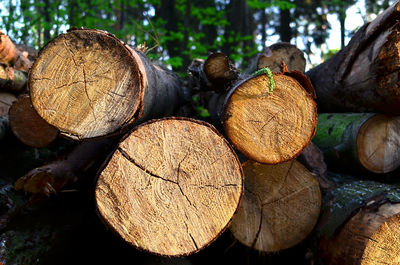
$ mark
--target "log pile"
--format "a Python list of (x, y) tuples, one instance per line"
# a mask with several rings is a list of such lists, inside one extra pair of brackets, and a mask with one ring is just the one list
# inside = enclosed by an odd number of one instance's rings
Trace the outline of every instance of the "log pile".
[[(100, 30), (74, 29), (55, 38), (42, 48), (37, 57), (29, 57), (0, 31), (0, 139), (4, 147), (0, 154), (1, 173), (0, 184), (0, 264), (32, 264), (39, 260), (44, 264), (72, 263), (81, 254), (91, 258), (90, 263), (113, 264), (128, 258), (144, 264), (262, 263), (285, 264), (398, 264), (400, 257), (400, 190), (397, 185), (400, 162), (400, 122), (397, 96), (399, 65), (399, 35), (400, 3), (396, 3), (358, 31), (348, 45), (329, 60), (305, 73), (304, 54), (290, 43), (276, 43), (261, 53), (246, 71), (240, 71), (227, 55), (219, 52), (210, 54), (206, 60), (195, 59), (188, 68), (189, 78), (183, 79), (166, 67), (147, 58), (145, 53), (124, 43), (111, 34)], [(210, 117), (200, 116), (198, 110), (206, 110)], [(86, 251), (87, 245), (93, 245), (97, 252)]]

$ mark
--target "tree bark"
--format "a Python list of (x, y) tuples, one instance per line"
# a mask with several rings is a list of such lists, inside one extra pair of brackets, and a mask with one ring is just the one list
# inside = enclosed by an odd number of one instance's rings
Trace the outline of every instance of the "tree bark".
[(400, 192), (399, 187), (370, 181), (354, 181), (343, 175), (332, 175), (331, 179), (335, 181), (337, 185), (324, 199), (324, 211), (321, 217), (318, 226), (317, 233), (320, 238), (320, 242), (319, 257), (327, 264), (397, 264), (400, 257), (399, 251), (400, 245), (398, 238), (400, 233), (399, 220), (400, 222)]
[(102, 31), (94, 30), (78, 29), (59, 36), (43, 48), (40, 55), (33, 65), (29, 80), (30, 92), (32, 102), (39, 115), (52, 125), (58, 128), (64, 136), (74, 139), (90, 138), (119, 133), (130, 125), (155, 117), (171, 114), (183, 100), (184, 87), (178, 76), (167, 69), (151, 62), (140, 52), (127, 46), (112, 35)]
[[(237, 70), (233, 68), (226, 56), (218, 55), (210, 55), (203, 66), (200, 61), (195, 61), (189, 69), (200, 84), (200, 87), (204, 88), (204, 80), (217, 80), (214, 76), (209, 78), (205, 69), (206, 63), (223, 70), (208, 71), (217, 76), (221, 77), (220, 88), (213, 89), (220, 92), (229, 91), (228, 93), (216, 94), (208, 96), (208, 109), (211, 115), (211, 120), (216, 123), (222, 123), (226, 134), (233, 145), (248, 158), (262, 163), (275, 164), (290, 160), (299, 154), (310, 142), (316, 128), (316, 105), (312, 98), (313, 88), (308, 78), (298, 71), (287, 72), (280, 74), (274, 74), (272, 78), (274, 82), (274, 90), (270, 92), (271, 81), (267, 74), (262, 74), (246, 78), (237, 74)], [(212, 63), (218, 59), (218, 63)]]
[(347, 46), (325, 62), (307, 72), (317, 92), (318, 105), (320, 112), (382, 112), (394, 114), (400, 114), (399, 72), (400, 68), (400, 24), (398, 21), (400, 17), (400, 5), (397, 0), (391, 7), (381, 14), (373, 21), (364, 25), (353, 37)]
[(243, 168), (245, 176), (245, 189), (244, 196), (238, 211), (233, 220), (230, 229), (233, 234), (239, 241), (247, 246), (260, 251), (269, 252), (274, 252), (289, 248), (301, 242), (310, 234), (318, 220), (321, 206), (321, 194), (318, 181), (307, 169), (295, 160), (277, 165), (269, 165), (261, 164), (249, 160), (243, 164)]
[(14, 67), (17, 70), (21, 70), (27, 72), (28, 72), (32, 65), (32, 62), (25, 57), (20, 50), (18, 50), (14, 44), (7, 35), (0, 31), (0, 61)]
[(362, 170), (377, 173), (387, 173), (392, 171), (400, 166), (400, 156), (397, 149), (400, 145), (400, 121), (399, 117), (380, 114), (367, 113), (361, 114), (345, 114), (335, 113), (327, 114), (319, 114), (317, 132), (312, 141), (321, 148), (330, 167), (343, 170), (346, 167), (351, 170)]
[(211, 243), (224, 231), (236, 210), (243, 192), (243, 174), (240, 163), (235, 153), (226, 140), (211, 126), (203, 122), (181, 118), (168, 118), (149, 122), (135, 128), (127, 138), (118, 144), (117, 149), (99, 176), (96, 186), (95, 197), (100, 215), (107, 225), (126, 241), (136, 247), (156, 254), (170, 256), (179, 256), (197, 252)]

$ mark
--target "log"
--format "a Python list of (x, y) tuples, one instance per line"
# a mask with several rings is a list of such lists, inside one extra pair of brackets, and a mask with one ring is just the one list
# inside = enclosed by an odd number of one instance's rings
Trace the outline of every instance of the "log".
[(88, 139), (83, 141), (79, 144), (66, 155), (44, 165), (33, 169), (15, 182), (14, 187), (17, 190), (22, 190), (40, 196), (44, 195), (47, 196), (60, 192), (67, 185), (76, 182), (79, 176), (84, 175), (86, 170), (98, 161), (103, 161), (114, 148), (116, 140), (115, 138), (106, 138), (104, 139)]
[[(217, 125), (223, 124), (223, 129), (232, 144), (248, 158), (262, 163), (273, 164), (284, 162), (290, 160), (299, 155), (304, 148), (309, 144), (315, 132), (317, 117), (316, 105), (313, 99), (314, 94), (312, 86), (307, 77), (298, 71), (287, 72), (287, 68), (283, 67), (284, 73), (274, 74), (270, 78), (266, 73), (249, 77), (239, 76), (235, 79), (229, 79), (221, 89), (213, 89), (219, 93), (207, 94), (203, 97), (209, 102), (207, 108), (211, 115), (210, 120)], [(195, 81), (203, 88), (202, 76), (207, 76), (205, 69), (206, 61), (210, 64), (217, 59), (226, 62), (227, 58), (218, 53), (218, 57), (210, 55), (203, 65), (197, 61), (193, 63), (189, 69)], [(275, 82), (272, 88), (271, 79)], [(224, 90), (230, 90), (226, 93), (221, 93)], [(227, 66), (233, 63), (226, 63)]]
[[(271, 88), (270, 79), (266, 74), (251, 77), (235, 86), (226, 97), (221, 117), (227, 137), (238, 150), (250, 159), (267, 164), (275, 164), (288, 161), (299, 155), (310, 142), (315, 133), (317, 122), (317, 112), (316, 105), (311, 94), (305, 89), (309, 87), (306, 79), (299, 82), (302, 75), (300, 72), (290, 72), (286, 74), (272, 74), (275, 85), (273, 92), (269, 92)], [(295, 73), (294, 78), (290, 73)]]
[(399, 251), (400, 245), (399, 241), (400, 233), (399, 220), (400, 222), (400, 189), (395, 185), (384, 184), (371, 181), (357, 181), (347, 176), (335, 174), (331, 174), (331, 179), (338, 185), (324, 199), (324, 211), (318, 225), (317, 234), (320, 239), (319, 252), (319, 258), (327, 264), (398, 264), (400, 257)]
[(0, 89), (6, 91), (12, 92), (13, 93), (18, 94), (22, 92), (26, 89), (27, 79), (27, 75), (25, 72), (17, 70), (11, 67), (8, 67), (2, 64), (0, 64)]
[(321, 194), (318, 181), (305, 167), (295, 160), (277, 165), (267, 165), (248, 160), (243, 164), (243, 168), (245, 176), (245, 190), (243, 198), (238, 211), (233, 220), (230, 229), (234, 236), (242, 243), (247, 246), (263, 252), (275, 252), (289, 248), (301, 242), (310, 234), (317, 222), (319, 216), (321, 205)]
[(13, 103), (10, 109), (9, 114), (9, 120), (11, 129), (15, 136), (22, 142), (27, 145), (32, 147), (39, 148), (45, 147), (52, 143), (57, 137), (59, 132), (56, 128), (49, 124), (39, 116), (33, 107), (29, 96), (21, 96), (17, 101)]
[(268, 47), (261, 52), (250, 65), (250, 67), (245, 71), (250, 74), (257, 70), (267, 67), (273, 72), (277, 73), (282, 72), (282, 61), (286, 64), (289, 71), (295, 71), (305, 72), (306, 62), (303, 52), (294, 45), (286, 42), (279, 42)]
[(32, 62), (25, 56), (23, 54), (14, 44), (7, 35), (0, 31), (0, 61), (8, 65), (12, 66), (17, 70), (21, 70), (27, 72), (28, 72), (32, 65)]
[(391, 116), (383, 114), (365, 113), (327, 113), (318, 115), (318, 127), (313, 142), (324, 152), (325, 158), (331, 168), (342, 169), (347, 166), (347, 169), (367, 171), (377, 173), (387, 173), (393, 171), (400, 166), (400, 155), (398, 151), (400, 144), (400, 118), (396, 116)]
[(154, 120), (136, 127), (125, 140), (121, 141), (112, 157), (102, 171), (97, 181), (95, 194), (98, 210), (103, 221), (118, 235), (133, 246), (159, 255), (172, 256), (190, 255), (204, 248), (217, 238), (226, 228), (237, 208), (243, 192), (243, 174), (240, 163), (235, 153), (226, 140), (210, 125), (203, 122), (181, 118), (167, 118), (169, 119)]
[(400, 62), (400, 5), (397, 0), (393, 5), (382, 13), (371, 22), (366, 24), (357, 31), (347, 46), (323, 63), (307, 72), (316, 90), (317, 94), (319, 111), (324, 112), (381, 112), (400, 115), (400, 95), (398, 89), (400, 82), (399, 76)]
[(338, 265), (355, 264), (371, 265), (374, 264), (398, 264), (400, 257), (399, 251), (400, 245), (399, 241), (400, 233), (400, 203), (393, 204), (389, 202), (373, 209), (367, 208), (361, 210), (347, 222), (334, 238), (327, 240), (321, 240), (321, 258), (326, 261), (326, 264)]
[(30, 95), (34, 106), (40, 116), (50, 124), (58, 128), (64, 136), (74, 139), (92, 138), (108, 135), (117, 134), (132, 125), (150, 118), (171, 114), (179, 105), (185, 96), (184, 92), (185, 88), (178, 76), (166, 68), (151, 62), (139, 51), (128, 46), (112, 35), (101, 30), (76, 29), (60, 35), (48, 43), (41, 51), (31, 70), (29, 78)]

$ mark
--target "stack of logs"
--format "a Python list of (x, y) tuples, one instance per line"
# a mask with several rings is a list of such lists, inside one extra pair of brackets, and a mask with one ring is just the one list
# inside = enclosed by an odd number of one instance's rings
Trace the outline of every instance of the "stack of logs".
[[(398, 264), (400, 259), (400, 190), (396, 185), (381, 182), (394, 179), (400, 163), (400, 117), (399, 77), (400, 69), (400, 3), (396, 3), (358, 31), (347, 46), (327, 61), (305, 73), (305, 61), (303, 53), (290, 43), (278, 43), (264, 50), (242, 74), (227, 56), (219, 52), (209, 55), (206, 60), (196, 59), (189, 67), (189, 78), (184, 80), (164, 66), (146, 59), (145, 51), (130, 47), (112, 35), (100, 30), (74, 29), (55, 38), (42, 48), (37, 58), (17, 49), (7, 36), (1, 33), (0, 52), (1, 68), (0, 85), (6, 92), (0, 93), (1, 119), (0, 138), (7, 143), (5, 157), (18, 141), (31, 148), (35, 160), (53, 160), (40, 166), (32, 166), (26, 174), (15, 181), (14, 191), (5, 177), (0, 190), (2, 211), (0, 217), (1, 243), (0, 260), (3, 264), (28, 264), (53, 248), (57, 239), (82, 222), (86, 208), (76, 211), (76, 204), (62, 203), (79, 190), (84, 190), (94, 202), (88, 203), (89, 210), (94, 208), (104, 225), (114, 233), (110, 238), (120, 238), (134, 247), (156, 255), (178, 257), (192, 255), (187, 258), (147, 261), (144, 263), (189, 264), (202, 262), (201, 253), (219, 244), (220, 238), (228, 242), (221, 252), (227, 252), (238, 241), (243, 248), (265, 253), (288, 253), (301, 244), (304, 263), (339, 264)], [(55, 211), (46, 215), (59, 215), (57, 224), (44, 222), (50, 229), (35, 228), (35, 236), (17, 237), (21, 216), (41, 215), (46, 206)], [(24, 253), (25, 260), (16, 254), (27, 240), (45, 247)], [(200, 117), (196, 107), (207, 108), (210, 118)], [(32, 226), (43, 223), (43, 219), (37, 219)]]

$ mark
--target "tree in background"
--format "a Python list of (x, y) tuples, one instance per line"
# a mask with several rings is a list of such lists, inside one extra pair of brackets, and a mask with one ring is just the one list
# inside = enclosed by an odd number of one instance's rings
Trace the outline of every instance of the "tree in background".
[[(108, 1), (92, 0), (9, 0), (3, 2), (4, 9), (0, 16), (5, 32), (17, 42), (40, 48), (53, 38), (71, 27), (99, 28), (110, 32), (131, 45), (145, 45), (148, 50), (148, 56), (161, 60), (170, 65), (173, 69), (183, 73), (193, 58), (205, 58), (208, 52), (221, 50), (245, 68), (249, 59), (263, 49), (270, 38), (278, 35), (281, 41), (295, 42), (300, 38), (304, 45), (306, 54), (312, 54), (312, 45), (318, 48), (326, 41), (330, 26), (326, 18), (329, 13), (337, 14), (341, 25), (341, 45), (345, 45), (345, 22), (347, 10), (356, 0), (291, 0), (287, 1), (275, 0), (141, 0), (114, 0)], [(387, 0), (379, 1), (365, 0), (367, 13), (376, 13), (390, 5), (392, 1)]]

